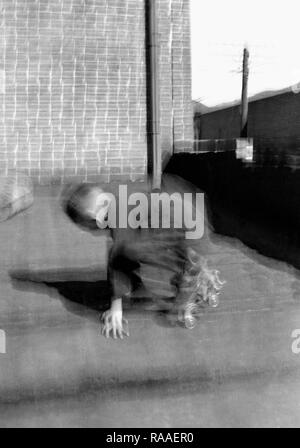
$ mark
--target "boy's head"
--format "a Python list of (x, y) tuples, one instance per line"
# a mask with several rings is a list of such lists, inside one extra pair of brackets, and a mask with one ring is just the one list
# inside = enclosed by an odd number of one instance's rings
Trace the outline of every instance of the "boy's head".
[(72, 221), (83, 228), (90, 230), (97, 230), (104, 221), (107, 215), (111, 200), (108, 194), (105, 193), (99, 186), (91, 184), (83, 184), (76, 187), (69, 192), (63, 200), (63, 207), (65, 212)]

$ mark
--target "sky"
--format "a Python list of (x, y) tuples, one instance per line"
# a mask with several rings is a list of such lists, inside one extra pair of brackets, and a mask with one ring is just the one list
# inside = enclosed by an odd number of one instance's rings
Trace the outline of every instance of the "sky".
[(265, 90), (275, 90), (296, 84), (300, 81), (300, 0), (191, 0), (192, 58), (192, 96), (206, 105), (211, 106), (240, 98), (242, 82), (241, 68), (242, 64), (243, 46), (247, 44), (250, 54), (249, 96)]

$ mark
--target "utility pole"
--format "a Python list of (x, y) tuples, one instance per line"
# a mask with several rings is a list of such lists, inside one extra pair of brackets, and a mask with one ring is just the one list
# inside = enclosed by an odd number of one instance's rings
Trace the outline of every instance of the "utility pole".
[(240, 137), (245, 139), (248, 135), (248, 89), (249, 67), (249, 52), (247, 48), (247, 47), (244, 48), (243, 57), (243, 74), (242, 87), (241, 110), (241, 122)]

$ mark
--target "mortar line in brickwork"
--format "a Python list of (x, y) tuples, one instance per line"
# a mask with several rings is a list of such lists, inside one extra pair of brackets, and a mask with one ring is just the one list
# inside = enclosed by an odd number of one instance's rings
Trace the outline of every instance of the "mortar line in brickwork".
[(75, 94), (75, 89), (76, 75), (77, 59), (75, 56), (74, 60), (72, 78), (72, 115), (72, 125), (74, 128), (75, 114), (75, 106), (74, 102)]
[(174, 152), (175, 132), (175, 121), (174, 100), (174, 53), (173, 42), (174, 30), (173, 9), (173, 0), (169, 0), (169, 11), (170, 17), (169, 15), (170, 23), (170, 33), (169, 48), (170, 52), (171, 68), (171, 90), (172, 94), (171, 101), (171, 115), (170, 119), (171, 119), (172, 141), (173, 150)]

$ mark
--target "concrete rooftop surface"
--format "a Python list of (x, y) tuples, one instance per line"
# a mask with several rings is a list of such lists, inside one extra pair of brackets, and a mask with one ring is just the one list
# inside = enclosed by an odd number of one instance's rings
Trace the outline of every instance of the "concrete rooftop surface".
[(130, 337), (122, 341), (107, 340), (100, 334), (99, 313), (109, 303), (105, 288), (107, 245), (106, 235), (96, 237), (78, 229), (63, 215), (57, 199), (58, 189), (46, 187), (38, 189), (33, 207), (10, 220), (0, 224), (0, 328), (6, 332), (6, 354), (0, 354), (0, 427), (262, 427), (300, 426), (300, 356), (292, 352), (292, 332), (300, 327), (300, 272), (287, 264), (259, 255), (236, 240), (216, 235), (212, 236), (207, 256), (212, 266), (216, 266), (227, 281), (218, 309), (204, 309), (194, 330), (168, 325), (161, 314), (135, 306), (124, 311), (129, 321)]

